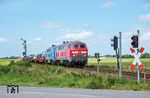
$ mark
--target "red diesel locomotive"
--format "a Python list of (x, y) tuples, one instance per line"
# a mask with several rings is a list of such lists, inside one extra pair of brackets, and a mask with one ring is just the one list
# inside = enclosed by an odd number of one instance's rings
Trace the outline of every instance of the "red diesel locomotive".
[(80, 66), (82, 67), (87, 63), (88, 59), (88, 49), (85, 43), (78, 41), (72, 41), (70, 42), (65, 42), (62, 44), (58, 46), (56, 46), (56, 61), (54, 61), (58, 64), (61, 64), (75, 66)]

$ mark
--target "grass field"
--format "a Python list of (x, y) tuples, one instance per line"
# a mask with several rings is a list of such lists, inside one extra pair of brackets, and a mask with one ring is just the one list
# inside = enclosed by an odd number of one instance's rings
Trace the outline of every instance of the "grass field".
[[(116, 67), (114, 68), (118, 67), (116, 65), (116, 58), (102, 58), (100, 62), (99, 66), (104, 67)], [(124, 58), (126, 59), (122, 59), (122, 68), (124, 69), (128, 69), (128, 68), (132, 63), (134, 60), (133, 58), (126, 58), (128, 59)], [(150, 69), (150, 58), (144, 58), (140, 59), (140, 60), (143, 64), (145, 67), (145, 68)], [(97, 59), (95, 58), (89, 58), (88, 61), (88, 66), (96, 66), (97, 64)]]
[(11, 60), (7, 59), (0, 59), (0, 64), (1, 66), (8, 65), (9, 64)]
[[(107, 68), (117, 68), (116, 62), (116, 58), (101, 58), (101, 60), (99, 64), (100, 67)], [(126, 70), (128, 70), (128, 68), (132, 63), (134, 60), (134, 58), (125, 58), (123, 59), (122, 60), (122, 68)], [(143, 58), (139, 60), (142, 62), (146, 69), (150, 69), (150, 58)], [(88, 61), (87, 66), (97, 66), (97, 59), (95, 58), (88, 58)], [(8, 65), (9, 64), (11, 60), (7, 59), (0, 59), (0, 65), (5, 66), (3, 65)]]
[[(134, 90), (150, 90), (150, 84), (149, 82), (145, 83), (142, 82), (139, 84), (135, 81), (124, 79), (126, 78), (119, 79), (118, 80), (117, 75), (111, 74), (102, 74), (104, 73), (96, 74), (92, 74), (85, 72), (86, 71), (81, 68), (80, 69), (76, 68), (69, 68), (58, 66), (52, 66), (45, 64), (36, 64), (25, 62), (19, 62), (7, 65), (10, 61), (8, 60), (1, 60), (0, 64), (2, 64), (2, 66), (0, 66), (0, 85), (11, 85), (15, 84), (16, 85), (33, 86), (37, 86), (56, 87), (64, 87), (83, 88), (102, 89), (115, 89)], [(104, 64), (111, 63), (108, 65), (111, 65), (113, 61), (113, 59), (104, 59), (106, 60), (102, 60)], [(94, 59), (90, 59), (89, 61), (91, 64), (95, 64), (95, 63)]]

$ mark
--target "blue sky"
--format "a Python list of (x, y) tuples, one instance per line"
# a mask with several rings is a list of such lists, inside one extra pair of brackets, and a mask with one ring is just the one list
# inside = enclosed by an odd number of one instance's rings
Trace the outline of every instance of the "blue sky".
[(20, 38), (23, 38), (27, 40), (28, 50), (28, 54), (32, 53), (37, 54), (45, 50), (53, 44), (59, 45), (63, 40), (68, 41), (77, 40), (86, 42), (88, 46), (89, 50), (89, 54), (93, 54), (98, 51), (102, 55), (111, 54), (115, 54), (114, 49), (110, 46), (111, 42), (110, 39), (115, 35), (119, 36), (118, 32), (123, 32), (123, 54), (130, 54), (129, 48), (131, 47), (131, 41), (130, 39), (133, 34), (136, 34), (136, 30), (140, 28), (140, 46), (145, 47), (145, 52), (150, 52), (150, 9), (150, 0), (0, 0), (0, 57), (16, 55), (14, 56), (22, 56), (23, 47)]

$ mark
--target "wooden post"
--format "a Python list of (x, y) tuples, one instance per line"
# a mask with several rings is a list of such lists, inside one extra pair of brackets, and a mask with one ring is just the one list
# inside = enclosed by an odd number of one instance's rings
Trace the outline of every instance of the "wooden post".
[(146, 69), (145, 67), (144, 74), (144, 84), (146, 81)]
[(97, 74), (99, 74), (99, 58), (97, 58)]

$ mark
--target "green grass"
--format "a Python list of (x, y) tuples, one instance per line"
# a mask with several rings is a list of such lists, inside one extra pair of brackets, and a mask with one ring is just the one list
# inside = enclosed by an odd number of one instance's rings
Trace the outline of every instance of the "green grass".
[(7, 66), (0, 66), (0, 85), (8, 85), (13, 84), (17, 85), (30, 86), (37, 86), (56, 87), (64, 87), (79, 88), (83, 88), (102, 89), (116, 89), (135, 90), (150, 90), (150, 83), (142, 83), (142, 82), (139, 84), (135, 81), (128, 80), (124, 78), (121, 79), (121, 80), (117, 78), (117, 75), (103, 74), (102, 73), (98, 75), (85, 72), (86, 71), (82, 69), (72, 68), (67, 68), (59, 66), (51, 66), (46, 64), (40, 65), (42, 64), (30, 64), (27, 62), (18, 61), (20, 63), (10, 64)]
[[(99, 65), (102, 67), (110, 68), (115, 67), (116, 68), (117, 67), (116, 64), (116, 58), (102, 58)], [(126, 59), (122, 59), (122, 65), (123, 69), (128, 69), (128, 68), (132, 63), (134, 60), (134, 58), (128, 58)], [(140, 60), (147, 69), (150, 69), (150, 58), (144, 58), (140, 59)], [(88, 66), (96, 66), (97, 64), (97, 59), (95, 58), (89, 58), (88, 61)]]
[(8, 65), (9, 64), (11, 60), (7, 59), (0, 59), (0, 65)]

